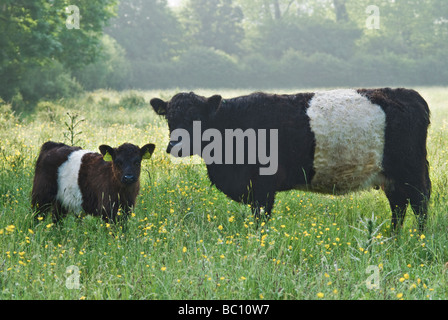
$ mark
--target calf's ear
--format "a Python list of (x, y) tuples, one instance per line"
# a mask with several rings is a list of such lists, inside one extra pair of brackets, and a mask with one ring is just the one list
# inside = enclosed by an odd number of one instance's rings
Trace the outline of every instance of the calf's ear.
[(115, 152), (113, 148), (107, 145), (101, 145), (99, 148), (100, 151), (103, 156), (103, 160), (109, 162), (113, 161), (114, 155), (115, 157)]
[(155, 149), (155, 145), (153, 144), (147, 144), (141, 148), (141, 153), (142, 159), (146, 160), (150, 159)]
[(151, 100), (150, 103), (154, 110), (158, 115), (166, 115), (167, 110), (167, 106), (168, 104), (162, 100), (158, 98), (155, 98)]

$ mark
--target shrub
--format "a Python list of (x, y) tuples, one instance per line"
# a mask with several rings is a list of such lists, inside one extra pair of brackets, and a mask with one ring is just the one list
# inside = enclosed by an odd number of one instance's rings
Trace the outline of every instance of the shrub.
[(235, 59), (229, 55), (221, 51), (203, 47), (195, 47), (181, 55), (176, 63), (176, 68), (174, 78), (178, 86), (189, 87), (209, 87), (210, 85), (214, 87), (235, 87), (239, 85), (235, 82), (240, 70)]
[(22, 80), (19, 89), (24, 101), (33, 105), (38, 101), (44, 99), (57, 99), (65, 97), (72, 97), (82, 92), (82, 87), (75, 79), (71, 77), (70, 73), (64, 70), (64, 68), (60, 63), (55, 61), (49, 65), (43, 66), (28, 67), (28, 76)]
[(147, 104), (144, 97), (140, 96), (134, 92), (130, 92), (121, 98), (118, 104), (118, 106), (123, 108), (126, 109), (131, 109), (136, 108), (145, 107)]
[(129, 85), (128, 80), (131, 71), (130, 62), (126, 58), (126, 54), (124, 50), (114, 39), (107, 35), (104, 35), (101, 41), (101, 54), (97, 61), (73, 73), (76, 78), (86, 90), (93, 90), (103, 88), (109, 88), (117, 90), (126, 89)]

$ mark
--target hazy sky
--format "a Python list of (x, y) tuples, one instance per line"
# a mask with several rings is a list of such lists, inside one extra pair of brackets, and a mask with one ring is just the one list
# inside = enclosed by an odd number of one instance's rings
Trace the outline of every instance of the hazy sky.
[(168, 4), (172, 6), (176, 6), (179, 5), (182, 0), (168, 0)]

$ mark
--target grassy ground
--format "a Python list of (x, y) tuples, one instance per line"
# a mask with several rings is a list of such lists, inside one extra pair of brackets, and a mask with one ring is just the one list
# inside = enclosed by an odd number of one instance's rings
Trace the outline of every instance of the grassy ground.
[[(40, 104), (34, 114), (20, 117), (12, 115), (6, 106), (1, 107), (0, 124), (0, 299), (350, 299), (448, 299), (446, 267), (448, 250), (447, 148), (448, 88), (418, 88), (432, 109), (432, 123), (429, 139), (429, 155), (433, 192), (428, 224), (424, 235), (417, 234), (415, 216), (409, 211), (403, 230), (396, 238), (390, 238), (390, 213), (386, 198), (381, 191), (362, 192), (343, 197), (326, 196), (296, 191), (278, 193), (271, 221), (256, 228), (248, 207), (231, 201), (209, 184), (204, 165), (174, 165), (165, 150), (169, 138), (165, 122), (154, 114), (147, 101), (153, 97), (170, 98), (175, 91), (122, 93), (103, 91), (88, 94), (77, 99)], [(96, 151), (100, 144), (118, 145), (126, 141), (138, 144), (154, 143), (158, 146), (152, 159), (144, 163), (142, 174), (142, 186), (137, 205), (124, 230), (119, 226), (106, 224), (100, 219), (89, 217), (81, 219), (70, 216), (60, 225), (52, 225), (50, 217), (33, 226), (31, 216), (30, 201), (34, 164), (41, 144), (49, 139), (69, 143), (68, 112), (85, 120), (72, 130), (79, 146)], [(199, 94), (209, 95), (219, 92), (226, 98), (249, 92), (197, 90)]]

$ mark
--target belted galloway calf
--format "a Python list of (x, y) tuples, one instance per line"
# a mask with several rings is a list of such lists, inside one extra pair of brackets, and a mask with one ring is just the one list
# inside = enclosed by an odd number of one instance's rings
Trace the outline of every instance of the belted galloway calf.
[(102, 217), (105, 221), (114, 222), (121, 218), (125, 219), (134, 205), (139, 191), (140, 183), (141, 160), (150, 158), (156, 147), (152, 144), (148, 144), (141, 148), (132, 144), (125, 143), (116, 149), (106, 145), (99, 146), (101, 154), (84, 150), (78, 147), (71, 147), (64, 144), (49, 141), (43, 145), (36, 163), (34, 180), (32, 192), (32, 207), (36, 212), (36, 216), (44, 216), (51, 210), (53, 222), (57, 222), (69, 212), (77, 214), (84, 213)]
[[(420, 231), (424, 229), (431, 189), (426, 144), (428, 127), (430, 123), (430, 111), (426, 102), (415, 90), (383, 88), (379, 89), (346, 89), (285, 95), (258, 93), (224, 100), (218, 95), (207, 98), (191, 93), (179, 93), (167, 102), (157, 98), (150, 101), (151, 105), (158, 114), (166, 117), (172, 138), (166, 152), (184, 157), (194, 154), (202, 156), (206, 161), (209, 178), (214, 185), (233, 200), (251, 204), (253, 212), (258, 217), (261, 207), (270, 215), (276, 192), (294, 189), (313, 191), (326, 194), (342, 195), (355, 191), (378, 187), (383, 189), (390, 203), (393, 229), (402, 225), (409, 202), (418, 219)], [(244, 149), (238, 147), (229, 148), (229, 140), (222, 143), (230, 129), (243, 131)], [(272, 160), (270, 174), (262, 174), (261, 169), (266, 169), (268, 154)], [(179, 129), (188, 132), (189, 136), (179, 134)], [(231, 161), (239, 157), (247, 162)], [(198, 145), (198, 134), (202, 136)], [(207, 148), (207, 159), (203, 156)], [(258, 156), (254, 162), (254, 152)], [(215, 150), (210, 151), (212, 143)]]

